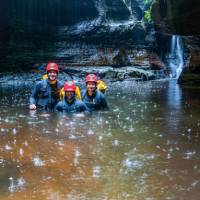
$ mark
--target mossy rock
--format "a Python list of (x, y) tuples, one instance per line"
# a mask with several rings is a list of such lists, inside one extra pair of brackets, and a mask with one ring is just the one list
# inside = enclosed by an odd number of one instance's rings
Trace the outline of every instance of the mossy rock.
[(195, 86), (200, 87), (200, 74), (187, 73), (182, 75), (181, 75), (178, 80), (178, 83), (185, 86)]

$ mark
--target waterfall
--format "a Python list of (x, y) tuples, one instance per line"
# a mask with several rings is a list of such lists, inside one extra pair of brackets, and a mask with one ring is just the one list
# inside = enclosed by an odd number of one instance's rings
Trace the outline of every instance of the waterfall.
[(130, 20), (133, 20), (134, 18), (132, 9), (131, 5), (131, 1), (129, 0), (122, 0), (128, 10), (129, 10), (130, 14)]
[(171, 50), (169, 56), (169, 65), (171, 72), (171, 77), (178, 79), (184, 67), (183, 49), (182, 41), (181, 37), (177, 35), (173, 35), (171, 41)]

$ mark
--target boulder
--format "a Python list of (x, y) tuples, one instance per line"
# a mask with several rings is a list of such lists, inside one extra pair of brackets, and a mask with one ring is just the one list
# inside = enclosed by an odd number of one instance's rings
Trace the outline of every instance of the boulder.
[(183, 70), (178, 80), (178, 83), (187, 86), (200, 86), (200, 51), (198, 50), (191, 52), (188, 60), (188, 64), (186, 68)]

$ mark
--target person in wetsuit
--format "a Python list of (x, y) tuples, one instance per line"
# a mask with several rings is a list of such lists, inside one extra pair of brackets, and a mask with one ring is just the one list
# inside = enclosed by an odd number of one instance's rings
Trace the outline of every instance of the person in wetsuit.
[(97, 87), (97, 78), (95, 74), (90, 74), (86, 76), (86, 90), (83, 91), (81, 95), (82, 97), (83, 102), (86, 104), (89, 109), (93, 111), (96, 110), (107, 110), (109, 108), (108, 105), (106, 98), (103, 93), (98, 90)]
[(59, 111), (67, 113), (84, 112), (90, 113), (89, 110), (85, 104), (86, 103), (84, 103), (76, 98), (75, 92), (76, 90), (76, 86), (74, 82), (72, 81), (67, 81), (64, 86), (64, 88), (65, 94), (63, 99), (61, 100), (63, 101), (58, 102), (56, 106), (55, 107), (55, 111), (57, 112)]
[(48, 63), (46, 67), (47, 79), (37, 82), (33, 90), (29, 100), (29, 109), (32, 110), (40, 109), (45, 110), (54, 110), (55, 105), (56, 105), (59, 100), (59, 93), (62, 87), (63, 87), (63, 83), (57, 80), (59, 69), (58, 64), (50, 62), (52, 63)]

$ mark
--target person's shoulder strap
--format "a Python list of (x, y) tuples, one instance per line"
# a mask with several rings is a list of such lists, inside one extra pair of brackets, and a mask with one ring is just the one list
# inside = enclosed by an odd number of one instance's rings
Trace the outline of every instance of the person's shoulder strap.
[(81, 92), (82, 100), (85, 98), (86, 94), (86, 90), (83, 90), (82, 94)]
[(46, 89), (47, 85), (47, 80), (41, 80), (37, 83), (37, 87), (40, 88)]

